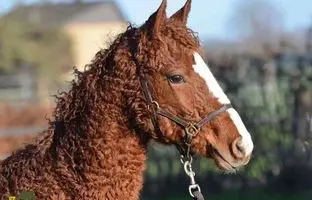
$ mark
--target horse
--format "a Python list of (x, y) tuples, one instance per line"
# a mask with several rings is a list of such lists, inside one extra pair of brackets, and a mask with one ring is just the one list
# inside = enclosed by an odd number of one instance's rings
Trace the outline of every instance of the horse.
[[(144, 24), (138, 27), (129, 26), (125, 32), (118, 35), (109, 48), (100, 50), (83, 72), (75, 70), (76, 78), (72, 81), (70, 91), (59, 93), (56, 97), (56, 107), (48, 129), (34, 142), (15, 152), (0, 164), (0, 199), (4, 199), (11, 195), (17, 195), (23, 191), (33, 191), (38, 199), (58, 199), (62, 200), (73, 199), (138, 200), (142, 188), (148, 142), (153, 141), (168, 145), (175, 145), (179, 150), (188, 172), (192, 175), (191, 160), (193, 154), (213, 159), (218, 167), (232, 173), (249, 162), (253, 149), (253, 143), (250, 135), (242, 121), (201, 56), (201, 48), (198, 36), (186, 25), (191, 6), (191, 0), (187, 0), (186, 4), (169, 18), (166, 14), (167, 1), (163, 0), (156, 12), (152, 14)], [(193, 180), (192, 189), (199, 189)]]

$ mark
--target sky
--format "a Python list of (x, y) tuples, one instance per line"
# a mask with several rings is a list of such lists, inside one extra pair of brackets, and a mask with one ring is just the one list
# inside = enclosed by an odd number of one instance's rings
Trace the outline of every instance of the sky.
[[(231, 19), (236, 8), (238, 2), (246, 1), (253, 1), (251, 0), (193, 0), (192, 9), (189, 18), (189, 26), (196, 32), (198, 32), (200, 37), (206, 39), (217, 39), (228, 40), (235, 39), (235, 27), (231, 26)], [(284, 30), (292, 32), (296, 30), (300, 30), (312, 24), (312, 0), (268, 0), (276, 7), (283, 16), (284, 20)], [(150, 15), (153, 12), (159, 7), (161, 0), (116, 0), (116, 1), (124, 14), (130, 22), (140, 26)], [(182, 7), (186, 0), (168, 0), (168, 8), (167, 12), (169, 16)], [(17, 0), (0, 0), (0, 12), (7, 12)], [(22, 2), (30, 3), (37, 2), (40, 0), (25, 0)], [(55, 2), (62, 0), (51, 0)]]

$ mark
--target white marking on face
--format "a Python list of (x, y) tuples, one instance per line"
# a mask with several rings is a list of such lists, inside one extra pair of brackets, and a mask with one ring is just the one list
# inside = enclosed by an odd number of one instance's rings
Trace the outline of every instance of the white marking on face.
[(193, 65), (193, 67), (196, 73), (198, 73), (205, 81), (209, 89), (218, 100), (221, 104), (229, 104), (230, 102), (230, 101), (223, 91), (222, 89), (208, 67), (205, 62), (202, 58), (198, 53), (195, 53), (194, 56), (196, 65)]
[(242, 137), (242, 146), (245, 151), (246, 155), (250, 155), (252, 151), (254, 146), (252, 140), (250, 133), (249, 133), (241, 119), (238, 113), (234, 108), (231, 108), (226, 111), (229, 113), (230, 117), (235, 125), (238, 131)]
[[(196, 63), (193, 67), (194, 71), (205, 80), (207, 86), (209, 90), (213, 95), (215, 97), (216, 97), (221, 104), (230, 104), (230, 101), (227, 96), (222, 89), (215, 78), (203, 59), (196, 51), (194, 54), (195, 63)], [(239, 115), (235, 109), (232, 108), (227, 110), (231, 118), (239, 133), (242, 137), (242, 145), (246, 153), (246, 155), (250, 155), (253, 149), (253, 143), (250, 135), (242, 121)]]

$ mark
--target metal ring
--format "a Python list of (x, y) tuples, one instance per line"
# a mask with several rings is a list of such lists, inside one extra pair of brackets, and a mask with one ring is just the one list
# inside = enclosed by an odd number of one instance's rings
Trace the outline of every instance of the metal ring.
[(195, 189), (201, 193), (201, 190), (199, 185), (197, 184), (193, 185), (190, 185), (189, 188), (189, 192), (191, 196), (191, 197), (195, 197), (192, 191), (192, 190), (196, 190)]
[(195, 125), (191, 123), (190, 124), (189, 123), (187, 127), (185, 127), (185, 129), (186, 133), (192, 135), (190, 136), (194, 137), (199, 133), (200, 129)]
[(161, 109), (160, 108), (159, 103), (156, 101), (152, 101), (152, 102), (156, 107), (157, 110)]
[(186, 157), (182, 155), (181, 156), (180, 160), (183, 165), (187, 162), (192, 163), (193, 161), (193, 157), (192, 156)]
[[(152, 100), (152, 105), (155, 105), (156, 106), (156, 110), (159, 110), (160, 108), (159, 104), (157, 103), (159, 102), (153, 101)], [(151, 110), (151, 105), (148, 105), (148, 110)]]

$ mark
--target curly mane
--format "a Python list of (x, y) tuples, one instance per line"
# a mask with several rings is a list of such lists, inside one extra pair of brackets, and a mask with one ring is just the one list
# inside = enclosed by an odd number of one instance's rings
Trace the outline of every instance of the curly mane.
[[(68, 197), (73, 198), (78, 194), (84, 197), (89, 193), (83, 187), (93, 187), (103, 192), (97, 196), (105, 195), (118, 196), (122, 199), (136, 199), (143, 182), (143, 178), (144, 164), (147, 141), (153, 137), (149, 116), (145, 99), (142, 92), (139, 77), (156, 71), (174, 61), (164, 59), (176, 51), (191, 51), (199, 48), (199, 42), (194, 33), (183, 25), (173, 21), (168, 21), (162, 32), (162, 38), (155, 37), (151, 34), (148, 22), (140, 28), (135, 28), (130, 25), (125, 32), (119, 35), (109, 48), (100, 50), (90, 64), (86, 65), (84, 72), (75, 70), (75, 79), (71, 83), (71, 90), (59, 93), (56, 97), (56, 109), (50, 122), (50, 127), (38, 142), (27, 146), (23, 149), (18, 151), (1, 163), (0, 182), (0, 194), (7, 195), (19, 192), (25, 187), (36, 191), (37, 198), (50, 199)], [(115, 182), (112, 186), (106, 181), (109, 177), (118, 179), (119, 187), (126, 187), (130, 196), (122, 198), (122, 194), (107, 194), (108, 189), (118, 187)], [(117, 148), (116, 152), (128, 154), (123, 160), (114, 159), (111, 150), (110, 149)], [(111, 177), (111, 170), (113, 166), (121, 177)], [(124, 178), (136, 174), (136, 178), (132, 179), (129, 185), (123, 186), (129, 179)], [(123, 167), (128, 166), (126, 171)], [(119, 163), (117, 167), (115, 162)]]

